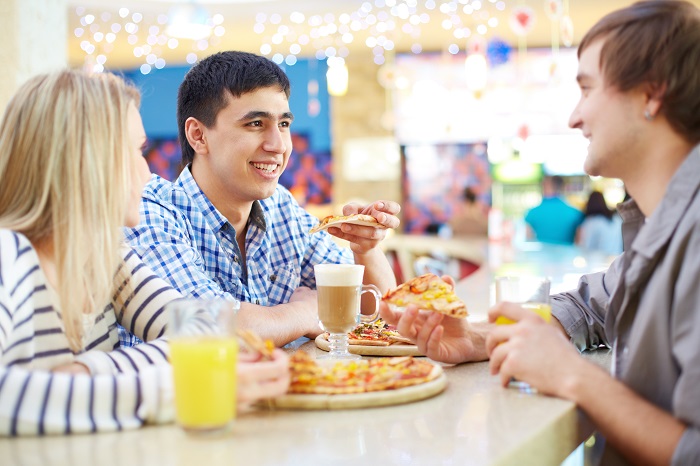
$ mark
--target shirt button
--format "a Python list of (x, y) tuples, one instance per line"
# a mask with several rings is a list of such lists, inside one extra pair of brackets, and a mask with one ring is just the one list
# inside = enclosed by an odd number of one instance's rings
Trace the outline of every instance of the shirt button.
[(273, 274), (269, 277), (270, 281), (270, 282), (274, 283), (276, 281), (277, 277), (277, 276)]
[(236, 263), (240, 262), (239, 261), (238, 257), (236, 256), (234, 256), (233, 261)]

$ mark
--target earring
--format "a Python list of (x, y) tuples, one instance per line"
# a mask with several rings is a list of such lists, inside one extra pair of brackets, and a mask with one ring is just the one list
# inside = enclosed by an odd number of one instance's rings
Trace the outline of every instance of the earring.
[(644, 111), (644, 117), (647, 121), (651, 121), (655, 118), (654, 117), (650, 112), (648, 109)]

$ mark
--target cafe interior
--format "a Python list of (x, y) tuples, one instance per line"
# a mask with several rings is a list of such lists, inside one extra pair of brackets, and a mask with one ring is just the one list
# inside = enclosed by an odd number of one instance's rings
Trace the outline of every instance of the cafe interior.
[[(388, 233), (382, 244), (399, 283), (428, 272), (455, 276), (457, 295), (468, 305), (470, 322), (483, 321), (494, 300), (493, 280), (495, 276), (524, 274), (549, 276), (553, 293), (573, 288), (582, 274), (605, 269), (613, 256), (574, 245), (543, 244), (531, 238), (523, 217), (542, 200), (542, 178), (557, 175), (564, 179), (564, 198), (581, 211), (591, 191), (600, 190), (611, 208), (623, 200), (626, 191), (619, 180), (588, 176), (582, 171), (588, 143), (578, 130), (568, 128), (568, 118), (579, 97), (576, 47), (586, 30), (605, 14), (632, 3), (628, 0), (88, 0), (3, 0), (0, 18), (4, 70), (0, 79), (0, 104), (4, 107), (17, 87), (32, 75), (64, 66), (95, 72), (116, 72), (135, 84), (142, 93), (140, 111), (148, 140), (144, 153), (151, 171), (170, 181), (178, 177), (181, 152), (175, 115), (177, 89), (190, 66), (218, 51), (239, 50), (264, 55), (279, 65), (290, 78), (293, 152), (288, 166), (279, 180), (305, 209), (319, 218), (339, 214), (346, 203), (391, 200), (401, 204), (400, 227)], [(2, 464), (170, 464), (323, 465), (587, 464), (589, 451), (596, 449), (593, 425), (573, 403), (514, 388), (503, 388), (485, 363), (444, 366), (447, 383), (436, 393), (387, 403), (372, 399), (361, 406), (296, 409), (262, 406), (240, 414), (228, 433), (193, 437), (172, 424), (116, 433), (0, 440)], [(451, 219), (460, 212), (465, 187), (475, 192), (487, 228), (483, 232), (462, 234), (450, 228)], [(603, 367), (610, 365), (610, 354), (602, 350), (586, 356)], [(321, 352), (308, 340), (287, 345), (290, 352), (302, 347)]]

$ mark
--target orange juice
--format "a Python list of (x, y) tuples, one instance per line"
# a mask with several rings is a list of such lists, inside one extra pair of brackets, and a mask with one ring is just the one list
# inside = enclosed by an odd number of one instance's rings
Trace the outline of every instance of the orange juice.
[[(545, 320), (545, 322), (549, 323), (551, 319), (551, 307), (549, 304), (541, 303), (525, 303), (520, 305), (526, 309), (531, 310), (537, 314)], [(512, 324), (516, 322), (503, 316), (499, 316), (495, 322), (498, 325)]]
[(220, 338), (209, 336), (199, 336), (170, 340), (170, 360), (173, 367), (176, 411), (177, 422), (186, 429), (206, 431), (220, 428), (226, 426), (236, 417), (236, 363), (238, 355), (238, 344), (235, 338), (228, 337)]

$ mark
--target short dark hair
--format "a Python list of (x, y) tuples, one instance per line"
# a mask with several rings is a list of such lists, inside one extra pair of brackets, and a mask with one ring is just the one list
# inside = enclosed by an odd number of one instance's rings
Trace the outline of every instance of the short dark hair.
[(267, 58), (250, 53), (235, 51), (226, 51), (214, 54), (202, 60), (189, 70), (179, 88), (177, 100), (177, 118), (180, 144), (182, 149), (182, 167), (191, 163), (194, 157), (194, 151), (187, 140), (185, 132), (185, 121), (192, 116), (208, 127), (214, 126), (218, 114), (228, 103), (229, 95), (237, 97), (261, 88), (278, 86), (289, 99), (290, 91), (290, 83), (288, 77), (279, 66)]
[(689, 142), (694, 144), (700, 141), (700, 65), (700, 10), (689, 2), (678, 0), (651, 0), (638, 2), (630, 6), (613, 12), (604, 17), (589, 30), (583, 38), (578, 49), (579, 54), (598, 39), (605, 39), (600, 55), (600, 66), (606, 83), (623, 92), (631, 90), (642, 84), (650, 84), (657, 92), (663, 92), (660, 111), (666, 118), (674, 130)]

